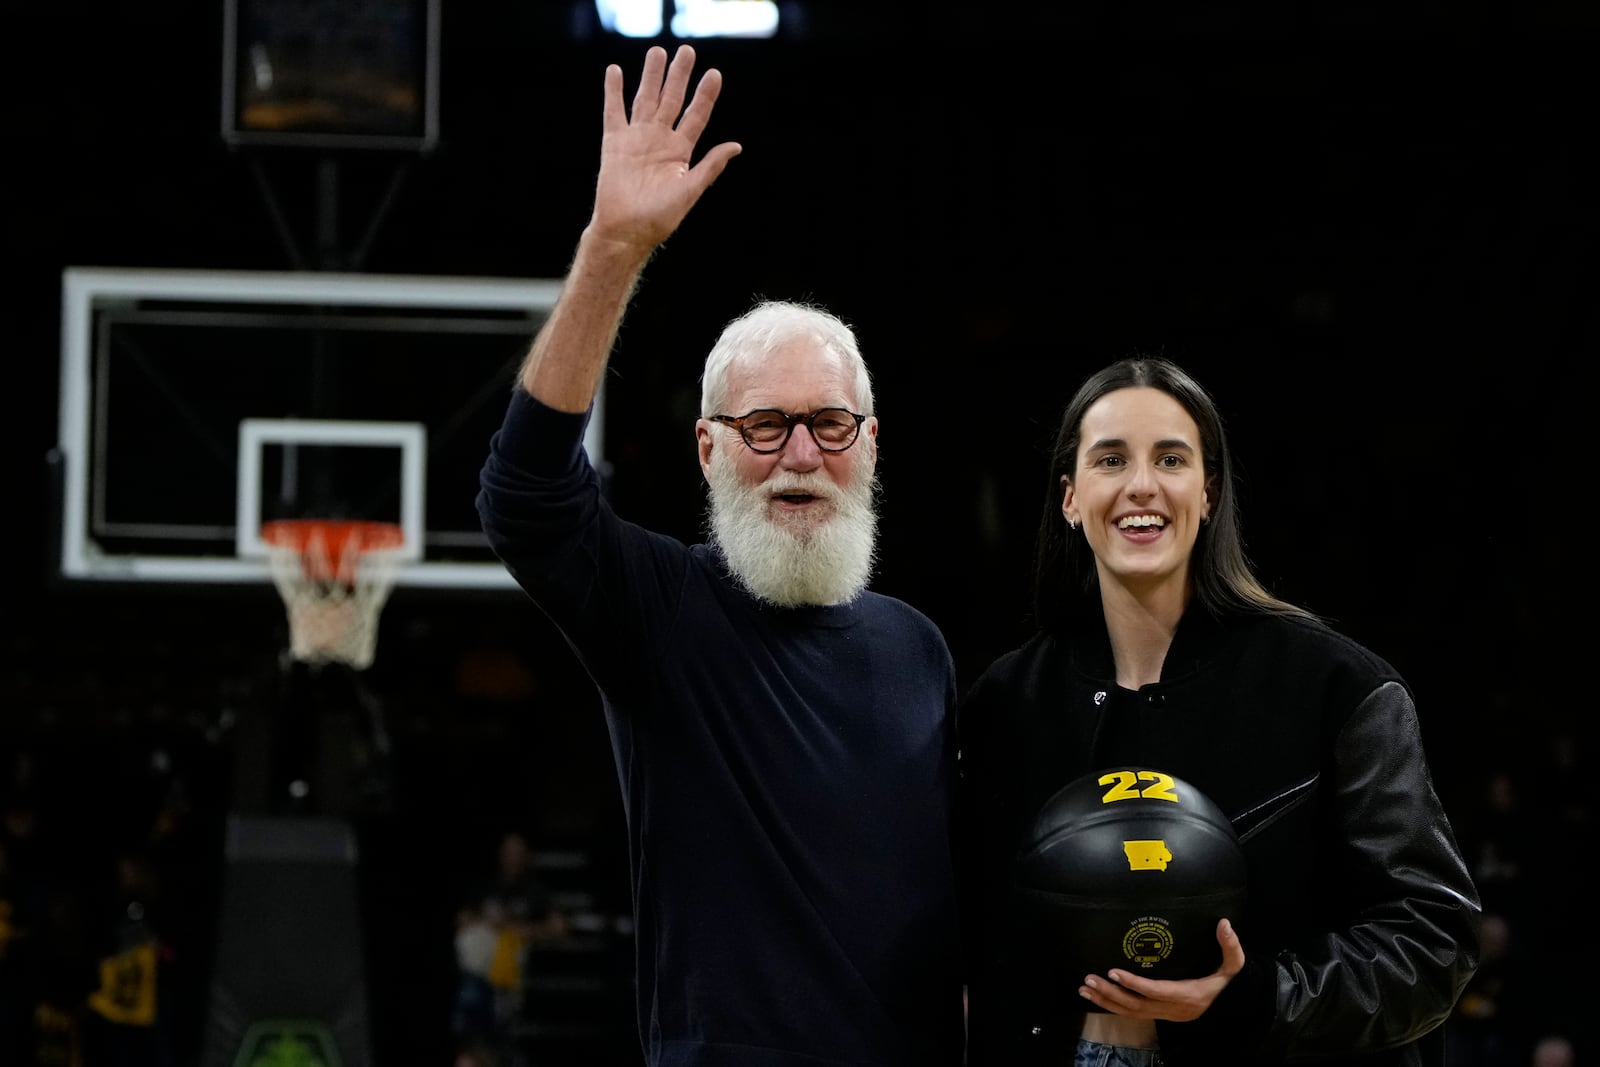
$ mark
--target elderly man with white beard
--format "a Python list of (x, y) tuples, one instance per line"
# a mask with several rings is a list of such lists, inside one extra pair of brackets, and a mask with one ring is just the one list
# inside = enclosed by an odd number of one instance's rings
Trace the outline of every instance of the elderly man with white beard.
[(709, 540), (690, 545), (616, 515), (582, 447), (584, 429), (626, 308), (645, 265), (741, 149), (727, 141), (692, 159), (723, 82), (709, 69), (689, 95), (694, 50), (681, 45), (669, 63), (664, 48), (650, 47), (629, 114), (619, 67), (606, 69), (601, 158), (593, 208), (556, 305), (534, 340), (480, 476), (478, 510), (493, 549), (531, 599), (559, 627), (596, 686), (611, 738), (626, 817), (635, 921), (637, 1020), (644, 1061), (654, 1067), (956, 1067), (963, 1061), (964, 1027), (953, 839), (956, 768), (954, 663), (944, 638), (924, 613), (868, 588), (874, 565), (877, 425), (870, 378), (851, 328), (828, 311), (803, 302), (763, 301), (729, 324), (712, 347), (702, 372), (702, 412), (693, 426), (709, 498)]
[[(710, 521), (713, 543), (722, 551), (730, 570), (752, 595), (786, 607), (849, 602), (866, 588), (872, 569), (876, 527), (874, 504), (877, 420), (872, 415), (872, 385), (851, 329), (831, 314), (808, 305), (763, 302), (725, 328), (707, 360), (702, 380), (702, 418), (697, 427), (701, 465), (710, 486)], [(775, 406), (780, 395), (798, 399), (787, 407), (748, 408), (757, 399)], [(799, 422), (787, 412), (815, 413), (812, 422)], [(745, 441), (742, 448), (725, 427), (732, 427)], [(859, 447), (852, 448), (864, 425), (868, 428)], [(738, 417), (718, 413), (729, 409), (747, 412)], [(798, 425), (807, 425), (810, 434), (794, 435)], [(850, 404), (869, 414), (859, 419)]]

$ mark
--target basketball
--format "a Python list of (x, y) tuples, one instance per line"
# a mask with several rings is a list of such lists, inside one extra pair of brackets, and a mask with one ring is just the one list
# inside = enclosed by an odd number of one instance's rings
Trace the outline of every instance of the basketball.
[(1089, 973), (1104, 975), (1114, 967), (1154, 979), (1195, 978), (1214, 972), (1222, 961), (1215, 931), (1219, 918), (1239, 919), (1246, 900), (1246, 863), (1230, 821), (1213, 801), (1187, 782), (1155, 769), (1120, 766), (1091, 773), (1061, 789), (1041, 807), (1017, 859), (1015, 880), (1025, 931), (1032, 931), (1031, 943), (1062, 981), (1074, 987)]

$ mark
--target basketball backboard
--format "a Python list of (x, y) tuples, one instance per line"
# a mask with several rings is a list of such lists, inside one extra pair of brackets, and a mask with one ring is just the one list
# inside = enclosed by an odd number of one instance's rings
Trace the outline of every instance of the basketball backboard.
[[(272, 519), (318, 517), (374, 520), (396, 524), (407, 532), (395, 585), (455, 588), (515, 587), (486, 544), (474, 507), (478, 473), (530, 341), (559, 294), (560, 280), (285, 272), (190, 271), (70, 267), (63, 274), (60, 422), (56, 458), (60, 482), (61, 576), (69, 579), (189, 583), (271, 582), (260, 525)], [(599, 401), (584, 446), (603, 472), (602, 409)]]
[(439, 134), (440, 0), (365, 0), (358, 4), (320, 4), (294, 0), (223, 0), (222, 135), (230, 145), (354, 149), (367, 148), (427, 152), (435, 147)]

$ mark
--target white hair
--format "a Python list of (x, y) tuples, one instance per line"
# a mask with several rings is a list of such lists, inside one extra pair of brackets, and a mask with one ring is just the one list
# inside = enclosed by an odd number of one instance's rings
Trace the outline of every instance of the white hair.
[(792, 341), (812, 340), (843, 360), (855, 373), (855, 405), (859, 414), (873, 414), (872, 382), (853, 330), (837, 316), (816, 305), (791, 301), (763, 300), (725, 326), (706, 359), (702, 376), (701, 417), (718, 414), (726, 399), (728, 378), (734, 366), (753, 367)]

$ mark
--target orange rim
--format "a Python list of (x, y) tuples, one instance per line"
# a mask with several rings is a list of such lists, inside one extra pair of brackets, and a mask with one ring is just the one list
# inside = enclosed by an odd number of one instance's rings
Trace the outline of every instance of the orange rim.
[(354, 579), (354, 566), (366, 553), (401, 547), (405, 534), (398, 524), (368, 520), (320, 519), (289, 519), (267, 522), (261, 528), (261, 538), (275, 549), (301, 555), (307, 574), (314, 577), (332, 577), (347, 581)]

